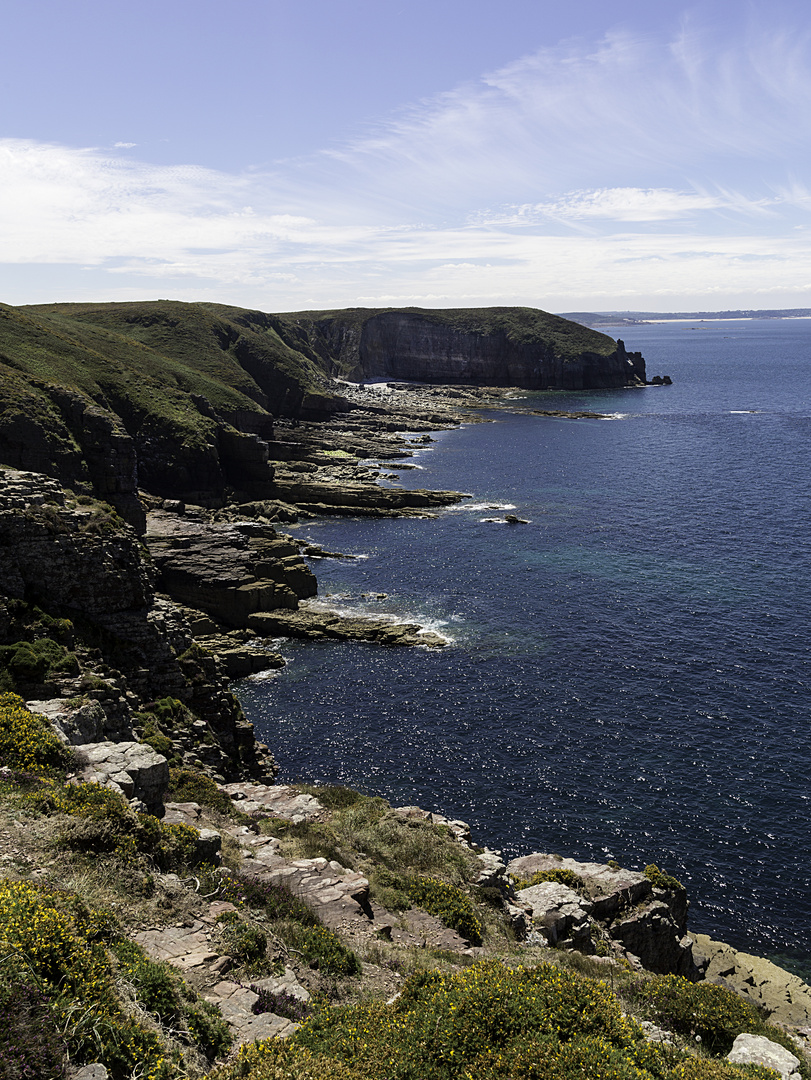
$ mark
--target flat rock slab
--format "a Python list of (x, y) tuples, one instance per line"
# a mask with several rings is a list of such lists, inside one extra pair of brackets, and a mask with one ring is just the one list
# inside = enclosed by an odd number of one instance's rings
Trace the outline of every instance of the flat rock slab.
[(568, 870), (576, 874), (582, 879), (586, 895), (591, 903), (590, 911), (595, 918), (604, 919), (650, 895), (652, 891), (652, 883), (643, 873), (624, 869), (611, 867), (606, 864), (586, 863), (567, 858), (563, 859), (551, 854), (535, 853), (512, 860), (507, 867), (507, 873), (528, 880), (536, 873), (554, 870)]
[(359, 873), (348, 870), (335, 861), (318, 858), (309, 860), (280, 860), (277, 865), (269, 867), (256, 875), (261, 880), (284, 886), (310, 906), (326, 926), (333, 928), (358, 917), (367, 918), (369, 909), (369, 881)]
[(196, 920), (190, 927), (181, 926), (162, 928), (154, 928), (136, 933), (132, 938), (144, 948), (148, 955), (155, 960), (166, 961), (182, 970), (186, 970), (216, 960), (219, 954), (211, 948), (209, 932), (202, 921)]
[(218, 1006), (235, 1035), (235, 1048), (241, 1044), (276, 1037), (282, 1037), (292, 1034), (298, 1026), (295, 1022), (270, 1012), (257, 1014), (252, 1013), (253, 1007), (259, 999), (258, 995), (248, 987), (224, 979), (214, 986), (205, 996), (207, 1001)]
[(419, 909), (411, 909), (403, 914), (398, 922), (405, 924), (393, 926), (391, 930), (391, 940), (400, 946), (439, 949), (457, 953), (466, 953), (471, 949), (470, 944), (455, 931), (445, 926), (440, 919)]
[(265, 637), (289, 636), (315, 640), (326, 639), (366, 641), (388, 646), (420, 646), (428, 648), (442, 648), (448, 644), (447, 640), (434, 632), (425, 630), (418, 624), (397, 623), (382, 616), (344, 616), (334, 611), (315, 609), (309, 607), (296, 610), (279, 610), (268, 613), (258, 613), (249, 617), (248, 622), (249, 627)]
[(285, 993), (304, 1003), (311, 1001), (311, 995), (298, 981), (291, 967), (285, 967), (284, 974), (279, 976), (271, 976), (253, 981), (252, 985), (273, 994), (280, 994)]
[(294, 821), (314, 818), (324, 809), (321, 803), (311, 795), (298, 793), (293, 788), (283, 785), (266, 785), (251, 783), (231, 783), (220, 786), (234, 801), (240, 810), (245, 814), (261, 813)]

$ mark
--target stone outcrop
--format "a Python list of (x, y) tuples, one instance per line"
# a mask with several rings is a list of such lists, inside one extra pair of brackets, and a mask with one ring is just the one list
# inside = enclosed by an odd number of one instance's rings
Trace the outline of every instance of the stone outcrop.
[(306, 312), (284, 317), (307, 330), (310, 344), (352, 378), (389, 378), (431, 383), (463, 383), (543, 389), (577, 390), (645, 384), (645, 364), (639, 353), (627, 354), (623, 343), (532, 308), (493, 308), (479, 310), (383, 310), (335, 312)]
[[(220, 775), (233, 775), (237, 768), (256, 767), (259, 775), (273, 776), (273, 761), (257, 758), (252, 729), (227, 685), (227, 674), (216, 659), (197, 646), (184, 616), (171, 601), (154, 596), (154, 568), (145, 557), (137, 533), (102, 503), (66, 491), (53, 479), (37, 474), (0, 470), (0, 644), (23, 645), (56, 635), (62, 644), (51, 642), (51, 651), (62, 654), (62, 662), (53, 672), (21, 669), (14, 689), (36, 702), (48, 702), (39, 710), (53, 718), (67, 741), (74, 744), (108, 739), (132, 741), (140, 721), (136, 714), (158, 699), (175, 698), (191, 710), (204, 732), (175, 731), (178, 754), (189, 754), (188, 763), (201, 762)], [(300, 559), (302, 575), (312, 577)]]
[(701, 975), (692, 953), (693, 941), (687, 934), (687, 900), (683, 889), (658, 889), (645, 874), (603, 864), (583, 863), (546, 854), (537, 853), (511, 860), (507, 868), (508, 873), (518, 879), (530, 880), (535, 873), (567, 870), (583, 883), (576, 889), (550, 880), (517, 891), (516, 902), (527, 909), (532, 921), (550, 944), (589, 953), (597, 952), (597, 942), (602, 941), (613, 953), (631, 958), (646, 970), (658, 973), (671, 973), (694, 979)]
[(317, 588), (315, 577), (299, 554), (297, 545), (279, 534), (272, 526), (252, 522), (218, 523), (160, 512), (150, 514), (146, 539), (157, 573), (157, 587), (178, 602), (206, 613), (218, 622), (230, 627), (246, 627), (252, 615), (281, 608), (296, 610), (299, 599), (314, 596)]
[(97, 783), (121, 792), (127, 799), (142, 803), (148, 812), (163, 816), (163, 798), (169, 784), (169, 770), (166, 758), (144, 745), (136, 742), (123, 742), (115, 743), (103, 742), (77, 746), (74, 751), (77, 763), (76, 778), (84, 782)]
[(705, 979), (732, 989), (761, 1010), (773, 1021), (800, 1027), (811, 1025), (811, 988), (795, 976), (766, 959), (737, 950), (724, 943), (718, 942), (703, 934), (693, 934), (697, 950), (704, 958), (706, 963)]
[(300, 510), (312, 514), (342, 514), (348, 516), (381, 517), (396, 516), (427, 516), (427, 512), (433, 509), (458, 503), (466, 497), (462, 493), (449, 491), (437, 491), (384, 488), (369, 484), (347, 483), (326, 483), (301, 479), (289, 480), (277, 479), (276, 490), (278, 496), (284, 501), (295, 504)]
[(417, 624), (393, 622), (384, 617), (360, 616), (343, 616), (335, 612), (309, 608), (293, 611), (281, 611), (252, 615), (248, 619), (248, 625), (263, 636), (270, 637), (284, 636), (316, 640), (344, 640), (367, 641), (386, 646), (419, 646), (429, 648), (442, 648), (448, 644), (447, 640), (434, 632), (425, 630)]

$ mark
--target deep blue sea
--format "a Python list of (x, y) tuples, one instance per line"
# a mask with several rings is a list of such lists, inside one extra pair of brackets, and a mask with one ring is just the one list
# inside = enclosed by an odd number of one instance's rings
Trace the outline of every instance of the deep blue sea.
[[(811, 650), (808, 637), (811, 590), (811, 320), (646, 325), (622, 331), (627, 349), (643, 351), (650, 376), (671, 374), (672, 387), (532, 395), (516, 403), (516, 413), (491, 413), (494, 422), (443, 432), (413, 459), (422, 469), (401, 474), (404, 486), (452, 488), (473, 494), (469, 502), (429, 520), (327, 520), (300, 525), (296, 531), (331, 549), (367, 556), (355, 562), (314, 561), (321, 596), (348, 610), (374, 610), (429, 623), (453, 641), (446, 650), (389, 650), (371, 645), (282, 643), (289, 665), (277, 678), (241, 682), (237, 691), (261, 738), (272, 746), (284, 778), (346, 783), (401, 804), (417, 804), (469, 822), (478, 841), (513, 855), (538, 850), (641, 868), (653, 862), (684, 881), (691, 899), (690, 927), (790, 966), (811, 978)], [(611, 414), (615, 419), (571, 421), (533, 416), (530, 408), (588, 409)], [(512, 508), (528, 525), (491, 524), (482, 503)]]

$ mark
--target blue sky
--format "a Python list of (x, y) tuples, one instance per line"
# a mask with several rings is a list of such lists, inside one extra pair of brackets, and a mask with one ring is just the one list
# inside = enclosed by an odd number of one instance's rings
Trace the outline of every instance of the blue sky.
[(12, 304), (68, 300), (182, 299), (219, 301), (272, 311), (348, 306), (529, 304), (555, 311), (811, 306), (811, 9), (798, 3), (573, 2), (453, 0), (231, 0), (133, 0), (7, 0), (4, 10), (5, 53), (0, 85), (0, 299)]

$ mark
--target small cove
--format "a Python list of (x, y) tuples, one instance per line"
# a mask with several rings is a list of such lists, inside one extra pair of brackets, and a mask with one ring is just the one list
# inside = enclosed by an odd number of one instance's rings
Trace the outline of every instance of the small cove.
[[(296, 529), (325, 547), (368, 556), (356, 562), (315, 561), (321, 597), (341, 596), (340, 606), (387, 612), (426, 623), (453, 640), (446, 651), (390, 650), (359, 644), (282, 644), (289, 665), (277, 678), (244, 682), (237, 687), (244, 709), (280, 762), (282, 779), (308, 778), (345, 783), (400, 803), (416, 803), (469, 821), (478, 840), (513, 854), (539, 850), (639, 867), (653, 861), (685, 881), (692, 902), (691, 927), (811, 973), (808, 927), (811, 919), (807, 842), (810, 803), (809, 502), (811, 417), (805, 404), (811, 365), (811, 322), (654, 325), (625, 331), (627, 347), (644, 353), (650, 374), (671, 374), (674, 387), (527, 397), (513, 413), (492, 413), (494, 422), (436, 434), (434, 443), (411, 460), (423, 468), (402, 473), (403, 486), (468, 490), (472, 503), (511, 506), (529, 525), (507, 526), (480, 521), (504, 512), (453, 507), (432, 521), (339, 519), (303, 524)], [(618, 419), (573, 421), (532, 416), (529, 408), (600, 410)]]

